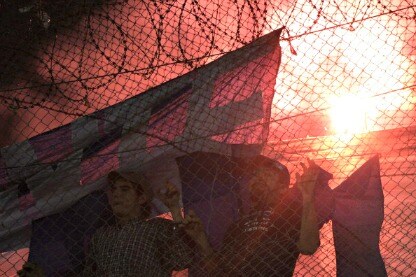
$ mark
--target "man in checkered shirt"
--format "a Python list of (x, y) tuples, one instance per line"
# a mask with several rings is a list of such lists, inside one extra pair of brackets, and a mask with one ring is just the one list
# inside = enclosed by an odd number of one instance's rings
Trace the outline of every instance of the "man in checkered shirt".
[[(150, 202), (152, 198), (152, 194), (143, 176), (121, 173), (114, 171), (109, 173), (108, 178), (111, 185), (109, 193), (109, 202), (116, 219), (116, 225), (100, 228), (94, 235), (91, 242), (84, 272), (84, 276), (170, 276), (174, 270), (181, 270), (187, 268), (192, 260), (192, 249), (187, 245), (185, 235), (173, 221), (159, 218), (149, 219), (150, 213)], [(165, 205), (170, 209), (174, 220), (178, 221), (182, 220), (179, 202), (179, 194), (172, 184), (167, 184), (165, 193), (158, 192), (158, 196)]]

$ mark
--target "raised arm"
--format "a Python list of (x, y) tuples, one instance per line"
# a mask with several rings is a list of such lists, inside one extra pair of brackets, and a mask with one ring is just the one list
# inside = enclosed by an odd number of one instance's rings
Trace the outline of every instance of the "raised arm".
[(209, 242), (202, 223), (200, 219), (196, 216), (195, 212), (191, 210), (188, 215), (186, 215), (184, 219), (182, 224), (180, 225), (188, 235), (195, 243), (200, 250), (201, 254), (204, 258), (211, 256), (214, 252)]
[(169, 210), (171, 212), (172, 218), (175, 223), (169, 222), (169, 223), (165, 220), (159, 221), (166, 225), (161, 234), (162, 249), (165, 266), (175, 270), (181, 270), (190, 266), (193, 261), (193, 250), (190, 242), (183, 228), (179, 228), (179, 226), (183, 226), (184, 219), (182, 215), (180, 200), (180, 194), (176, 187), (171, 183), (167, 181), (163, 189), (156, 190), (156, 195)]
[(179, 222), (181, 229), (183, 229), (188, 236), (192, 239), (199, 249), (203, 257), (207, 257), (214, 253), (208, 241), (208, 239), (205, 233), (203, 224), (193, 211), (190, 211), (190, 213), (184, 217), (182, 217), (181, 209), (179, 204), (180, 194), (174, 185), (167, 181), (164, 188), (157, 191), (156, 196), (162, 201), (164, 205), (168, 207), (172, 215), (174, 221)]
[(172, 215), (173, 221), (178, 222), (181, 230), (191, 239), (198, 249), (199, 255), (201, 257), (200, 262), (200, 266), (209, 273), (214, 271), (217, 267), (219, 258), (218, 253), (215, 253), (210, 244), (206, 235), (203, 224), (193, 211), (190, 211), (186, 216), (182, 217), (181, 209), (179, 204), (180, 194), (174, 185), (167, 181), (164, 188), (156, 191), (156, 197), (160, 199), (165, 206), (167, 206)]
[(315, 208), (314, 197), (314, 191), (318, 176), (319, 170), (316, 164), (312, 161), (308, 159), (308, 166), (302, 163), (301, 164), (303, 171), (303, 175), (297, 174), (296, 177), (296, 185), (302, 193), (303, 205), (303, 209), (302, 214), (300, 235), (299, 240), (297, 244), (299, 250), (302, 254), (311, 255), (315, 253), (320, 244), (319, 231), (316, 212)]
[(201, 258), (199, 264), (201, 268), (209, 274), (216, 270), (219, 263), (220, 259), (219, 253), (215, 252), (209, 243), (208, 238), (205, 232), (203, 224), (199, 217), (191, 210), (185, 217), (182, 224), (180, 225), (186, 233), (194, 242), (198, 248)]

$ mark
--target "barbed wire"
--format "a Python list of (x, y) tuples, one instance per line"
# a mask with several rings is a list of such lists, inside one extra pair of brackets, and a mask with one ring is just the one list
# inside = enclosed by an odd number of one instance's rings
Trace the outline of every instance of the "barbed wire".
[[(227, 32), (203, 15), (205, 14), (198, 3), (192, 1), (190, 9), (185, 5), (189, 2), (184, 1), (182, 5), (166, 2), (167, 9), (164, 16), (160, 4), (153, 2), (144, 4), (149, 14), (152, 10), (151, 5), (155, 6), (159, 16), (159, 24), (151, 17), (152, 26), (157, 35), (154, 54), (149, 60), (150, 66), (138, 69), (126, 70), (127, 48), (127, 39), (130, 35), (123, 30), (123, 25), (115, 21), (109, 14), (109, 9), (104, 16), (102, 9), (97, 12), (97, 7), (103, 8), (97, 4), (94, 9), (90, 7), (86, 20), (86, 28), (84, 32), (89, 38), (88, 42), (95, 48), (98, 54), (102, 56), (115, 71), (82, 78), (83, 65), (82, 58), (87, 44), (85, 38), (81, 48), (81, 59), (78, 63), (77, 75), (64, 64), (59, 61), (60, 57), (54, 58), (54, 50), (56, 46), (56, 34), (51, 52), (45, 51), (45, 54), (50, 55), (50, 65), (46, 64), (34, 54), (20, 49), (13, 49), (21, 53), (25, 53), (45, 66), (50, 73), (49, 78), (51, 82), (47, 83), (0, 89), (0, 97), (5, 105), (11, 105), (20, 109), (31, 109), (52, 99), (59, 99), (54, 102), (41, 106), (50, 108), (54, 105), (59, 105), (60, 98), (78, 105), (63, 108), (54, 108), (63, 114), (74, 115), (80, 112), (72, 112), (67, 108), (79, 110), (79, 105), (84, 106), (84, 114), (92, 108), (97, 109), (95, 101), (88, 101), (89, 95), (96, 93), (92, 91), (105, 88), (121, 74), (136, 73), (147, 78), (158, 68), (180, 64), (188, 68), (187, 72), (199, 66), (201, 61), (224, 54), (234, 49), (238, 45), (244, 44), (260, 36), (266, 23), (270, 26), (264, 15), (260, 21), (256, 14), (266, 11), (268, 1), (259, 1), (252, 5), (245, 3), (237, 7), (237, 11), (242, 11), (247, 5), (254, 23), (252, 27), (254, 32), (250, 40), (240, 38), (240, 24), (236, 29), (237, 37), (230, 39), (231, 47), (229, 51), (222, 50), (215, 42), (215, 35), (210, 35), (210, 43), (208, 49), (197, 57), (188, 57), (180, 39), (178, 46), (180, 54), (178, 57), (172, 56), (161, 41), (165, 26), (163, 22), (165, 15), (174, 8), (181, 9), (178, 26), (182, 25), (184, 12), (193, 15), (194, 19), (202, 29), (210, 29), (209, 33), (213, 34), (215, 30), (223, 35)], [(362, 13), (359, 7), (354, 11), (354, 15), (350, 21), (317, 30), (311, 31), (318, 23), (318, 19), (323, 15), (324, 5), (328, 2), (321, 0), (318, 7), (313, 1), (309, 0), (303, 4), (309, 3), (316, 12), (317, 16), (304, 33), (288, 37), (283, 39), (292, 40), (304, 36), (337, 28), (350, 27), (356, 23), (390, 14), (395, 15), (403, 11), (413, 9), (414, 5), (394, 10), (377, 0), (377, 6), (386, 12), (380, 14), (365, 17), (367, 12)], [(95, 32), (92, 20), (107, 21), (113, 30), (121, 36), (118, 40), (123, 49), (117, 62), (102, 49), (94, 36)], [(52, 61), (68, 72), (73, 76), (74, 80), (56, 80), (52, 68)], [(41, 98), (37, 98), (36, 94), (26, 101), (19, 99), (20, 94), (27, 95), (23, 90), (38, 90), (44, 88), (48, 89)], [(72, 92), (69, 96), (64, 86), (73, 83), (79, 84), (83, 90), (82, 95)], [(172, 62), (151, 65), (161, 54), (162, 50)], [(342, 12), (342, 8), (335, 1), (336, 10), (340, 12), (346, 21), (348, 17)], [(300, 1), (296, 1), (286, 23), (290, 21), (293, 12)], [(9, 97), (5, 97), (6, 93), (15, 92), (12, 104)], [(114, 7), (122, 7), (125, 3), (114, 2)], [(355, 18), (359, 10), (362, 16), (361, 20)], [(101, 80), (90, 85), (84, 81)], [(374, 6), (374, 1), (368, 1), (367, 6)], [(238, 17), (242, 17), (242, 12), (237, 12)], [(214, 49), (219, 53), (210, 54)], [(264, 10), (260, 9), (260, 5), (264, 5)], [(284, 24), (290, 30), (290, 24)], [(325, 18), (331, 23), (334, 23), (329, 18)], [(184, 37), (179, 32), (177, 37)], [(257, 22), (263, 22), (258, 27)], [(405, 17), (409, 19), (414, 17)], [(75, 98), (76, 94), (80, 96)]]

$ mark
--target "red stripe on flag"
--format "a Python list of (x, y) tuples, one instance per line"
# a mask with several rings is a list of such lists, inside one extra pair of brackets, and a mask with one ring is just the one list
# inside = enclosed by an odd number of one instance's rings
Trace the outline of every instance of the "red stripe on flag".
[(119, 148), (120, 140), (116, 140), (108, 145), (104, 148), (94, 154), (94, 155), (82, 160), (81, 165), (81, 176), (80, 185), (86, 185), (97, 180), (112, 170), (115, 170), (119, 168), (120, 164), (118, 156), (118, 152)]
[(257, 110), (254, 106), (244, 108), (244, 111), (233, 111), (237, 117), (239, 112), (252, 113), (258, 113), (262, 119), (249, 122), (236, 126), (234, 131), (212, 137), (212, 139), (223, 142), (235, 144), (239, 143), (250, 144), (261, 143), (267, 140), (269, 124), (271, 113), (271, 107), (281, 55), (280, 48), (276, 46), (275, 50), (270, 52), (266, 55), (254, 59), (243, 66), (238, 67), (222, 75), (215, 81), (214, 90), (209, 106), (211, 108), (222, 107), (234, 102), (242, 102), (249, 99), (253, 94), (257, 93), (261, 94), (262, 104), (262, 110)]
[[(270, 59), (274, 52), (266, 56), (259, 57), (242, 66), (235, 68), (232, 70), (220, 75), (216, 80), (214, 85), (214, 89), (209, 106), (211, 108), (224, 106), (232, 102), (239, 102), (247, 99), (254, 93), (260, 93), (263, 91), (267, 90), (270, 80), (264, 79), (265, 69), (270, 66)], [(274, 65), (277, 69), (278, 64)], [(274, 86), (274, 81), (272, 87)]]
[(147, 148), (149, 152), (153, 147), (167, 144), (172, 141), (177, 137), (183, 134), (186, 124), (187, 117), (187, 113), (189, 108), (189, 103), (187, 99), (179, 104), (174, 102), (170, 105), (176, 105), (176, 107), (172, 108), (167, 107), (165, 110), (169, 112), (165, 112), (157, 113), (152, 116), (149, 121), (149, 125), (147, 133), (146, 142)]

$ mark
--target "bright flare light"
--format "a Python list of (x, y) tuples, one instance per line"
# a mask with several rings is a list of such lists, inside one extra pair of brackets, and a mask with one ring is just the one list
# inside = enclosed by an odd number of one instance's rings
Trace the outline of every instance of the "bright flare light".
[[(330, 128), (333, 135), (347, 139), (358, 133), (377, 131), (404, 127), (414, 124), (411, 117), (416, 105), (416, 98), (412, 89), (408, 88), (415, 84), (416, 76), (416, 64), (414, 59), (405, 55), (405, 49), (409, 49), (409, 42), (401, 36), (409, 32), (404, 29), (407, 23), (391, 20), (386, 26), (384, 18), (373, 18), (353, 25), (354, 31), (343, 28), (329, 29), (321, 32), (293, 39), (291, 43), (296, 50), (298, 56), (290, 55), (288, 41), (282, 41), (283, 55), (287, 55), (276, 80), (276, 93), (273, 101), (272, 117), (276, 118), (277, 126), (284, 118), (288, 134), (295, 134), (305, 127), (301, 124), (290, 122), (291, 118), (295, 118), (313, 110), (317, 107), (329, 107), (331, 127), (324, 125), (325, 129)], [(295, 30), (299, 33), (306, 32), (305, 28), (312, 19), (310, 15), (315, 9), (311, 4), (305, 4), (302, 13), (297, 14), (296, 19), (288, 25), (291, 30)], [(280, 20), (277, 16), (274, 21), (276, 25), (271, 29), (278, 29)], [(356, 4), (356, 0), (343, 2), (352, 7)], [(344, 21), (343, 15), (339, 14), (337, 20)], [(323, 26), (330, 23), (323, 21)]]
[(343, 95), (345, 96), (333, 97), (329, 100), (331, 106), (330, 110), (330, 114), (332, 126), (336, 133), (353, 134), (362, 133), (371, 130), (371, 126), (367, 125), (374, 119), (375, 111), (375, 104), (368, 99), (354, 95)]

